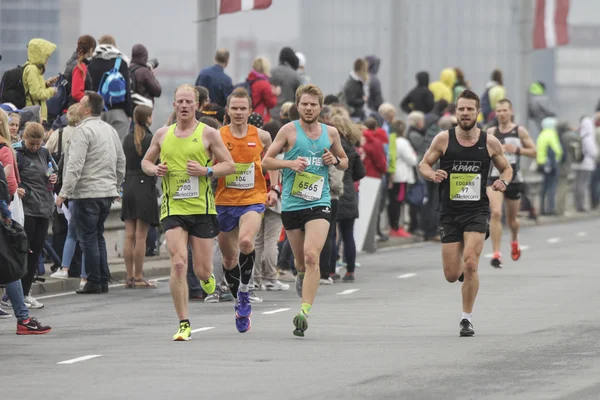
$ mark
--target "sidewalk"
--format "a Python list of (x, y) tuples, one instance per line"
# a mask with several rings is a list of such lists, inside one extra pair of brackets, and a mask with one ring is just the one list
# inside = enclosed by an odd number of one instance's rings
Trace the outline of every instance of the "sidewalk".
[[(45, 276), (46, 282), (42, 283), (37, 281), (32, 287), (32, 295), (52, 294), (76, 290), (79, 286), (79, 279), (60, 280), (49, 278), (50, 273), (50, 265), (47, 265), (47, 272)], [(113, 283), (120, 282), (124, 282), (126, 276), (125, 269), (124, 260), (118, 256), (115, 246), (118, 239), (118, 231), (106, 231), (105, 236), (107, 244), (107, 248), (110, 271), (113, 278)], [(164, 246), (162, 246), (159, 256), (151, 257), (146, 258), (144, 266), (144, 276), (149, 279), (168, 276), (170, 273), (170, 264), (168, 255)], [(600, 211), (591, 211), (584, 213), (568, 212), (563, 216), (539, 216), (537, 224), (540, 225), (556, 224), (579, 220), (584, 220), (600, 218)], [(423, 241), (421, 237), (411, 238), (401, 238), (391, 237), (388, 241), (376, 243), (378, 249), (409, 244)], [(520, 215), (521, 228), (536, 226), (536, 222), (527, 218), (526, 215)]]

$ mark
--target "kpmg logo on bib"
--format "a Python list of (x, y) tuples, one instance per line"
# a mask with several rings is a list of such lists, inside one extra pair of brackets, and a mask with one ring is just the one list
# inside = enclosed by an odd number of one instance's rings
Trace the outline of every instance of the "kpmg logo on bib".
[(454, 161), (453, 164), (452, 168), (452, 172), (478, 173), (481, 171), (481, 162), (479, 161)]

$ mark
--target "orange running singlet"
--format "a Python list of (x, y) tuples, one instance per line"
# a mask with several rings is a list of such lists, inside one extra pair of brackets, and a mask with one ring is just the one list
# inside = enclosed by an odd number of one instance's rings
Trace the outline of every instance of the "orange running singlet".
[(236, 171), (234, 174), (219, 178), (218, 183), (215, 200), (216, 205), (223, 206), (242, 206), (266, 203), (267, 195), (266, 181), (261, 166), (262, 153), (264, 147), (260, 139), (257, 128), (252, 125), (248, 125), (247, 137), (241, 138), (234, 137), (228, 124), (220, 129), (222, 139), (227, 149), (229, 150), (235, 164)]

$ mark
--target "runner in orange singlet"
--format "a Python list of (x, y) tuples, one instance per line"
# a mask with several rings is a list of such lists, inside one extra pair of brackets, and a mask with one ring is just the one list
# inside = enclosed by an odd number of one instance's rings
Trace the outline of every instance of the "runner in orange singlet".
[[(262, 218), (266, 205), (273, 206), (281, 192), (281, 188), (273, 187), (267, 189), (266, 182), (261, 166), (262, 157), (272, 142), (270, 134), (247, 123), (251, 110), (251, 99), (246, 91), (241, 88), (236, 90), (228, 97), (227, 111), (232, 123), (221, 128), (221, 136), (234, 161), (236, 170), (235, 174), (219, 178), (216, 195), (216, 205), (220, 232), (218, 239), (222, 254), (225, 277), (235, 298), (236, 326), (240, 334), (248, 331), (251, 326), (251, 308), (249, 290), (249, 284), (253, 269), (255, 257), (254, 243), (262, 222)], [(273, 177), (272, 170), (271, 181), (278, 182), (277, 176)]]

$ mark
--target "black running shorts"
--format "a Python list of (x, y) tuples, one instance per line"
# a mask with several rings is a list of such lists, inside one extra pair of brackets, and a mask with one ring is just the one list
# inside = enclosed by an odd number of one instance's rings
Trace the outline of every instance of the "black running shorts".
[(453, 243), (462, 241), (465, 232), (474, 232), (485, 233), (485, 239), (489, 238), (489, 226), (490, 216), (489, 212), (478, 212), (480, 213), (453, 215), (448, 215), (440, 214), (439, 221), (439, 228), (441, 240), (442, 243)]
[[(523, 189), (523, 184), (520, 182), (516, 182), (514, 183), (510, 183), (504, 193), (504, 198), (511, 200), (518, 200), (521, 198), (521, 194)], [(493, 184), (498, 178), (494, 178), (490, 177), (487, 182), (487, 186), (492, 186)]]
[(168, 216), (162, 219), (161, 223), (165, 232), (171, 229), (179, 227), (187, 231), (189, 235), (203, 239), (211, 239), (217, 236), (219, 232), (217, 216), (210, 214), (203, 214), (199, 215), (186, 215), (184, 216), (180, 215)]
[(301, 210), (291, 211), (282, 211), (281, 214), (282, 222), (285, 230), (291, 230), (300, 229), (304, 231), (306, 222), (318, 219), (323, 219), (329, 222), (331, 221), (331, 208), (327, 206), (320, 206)]

